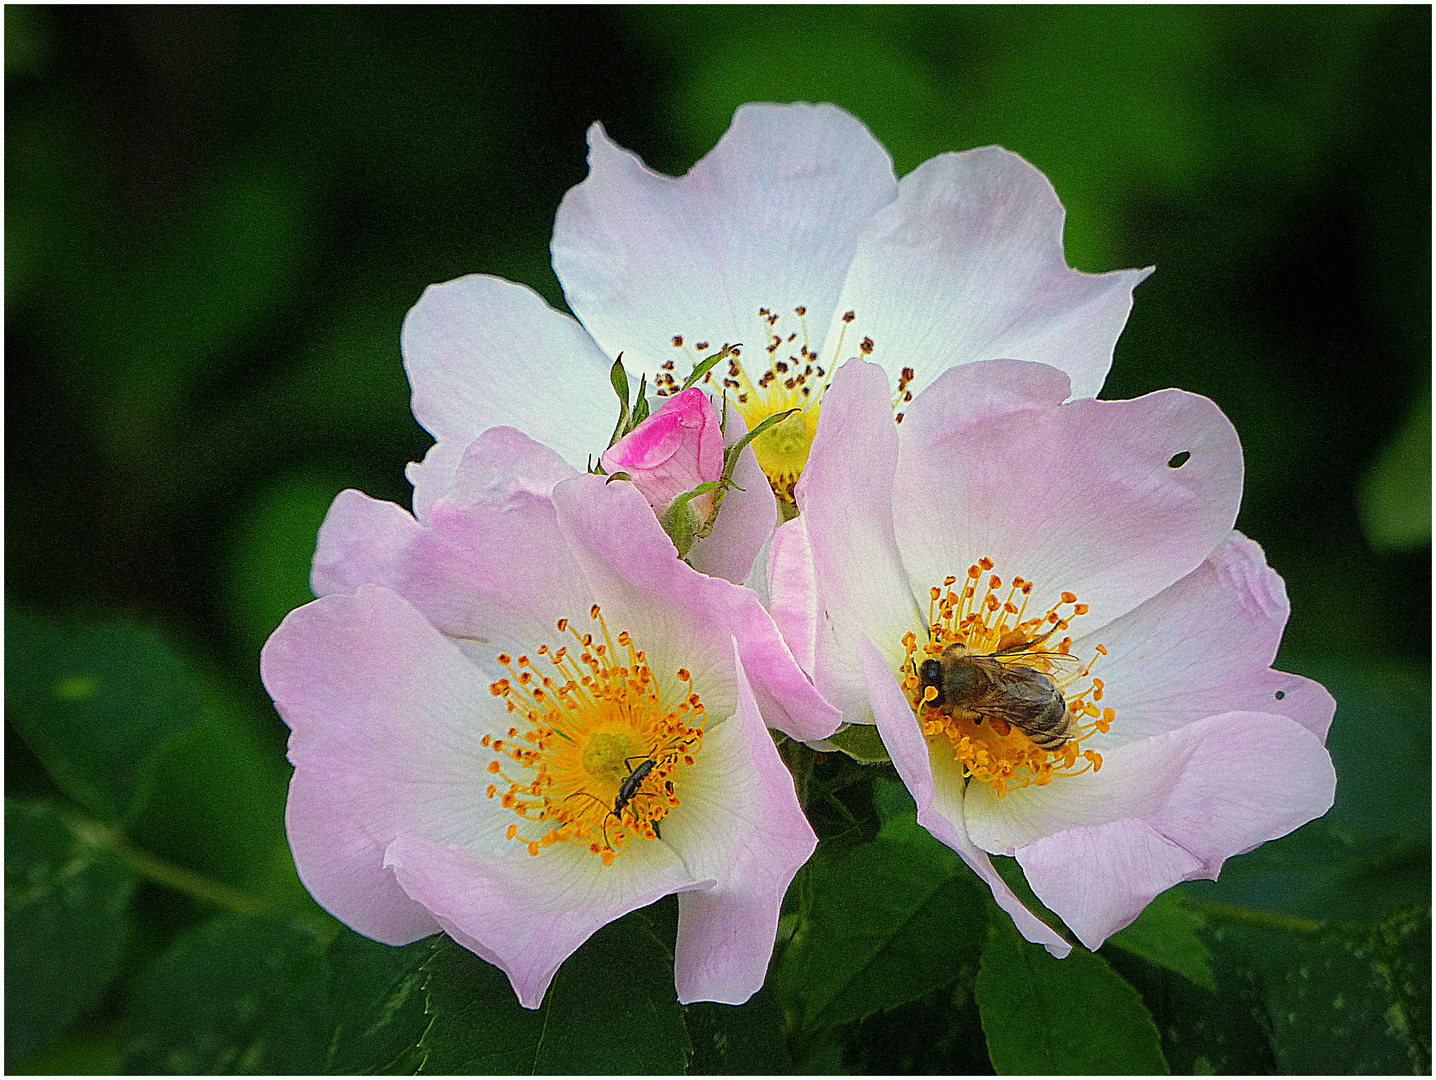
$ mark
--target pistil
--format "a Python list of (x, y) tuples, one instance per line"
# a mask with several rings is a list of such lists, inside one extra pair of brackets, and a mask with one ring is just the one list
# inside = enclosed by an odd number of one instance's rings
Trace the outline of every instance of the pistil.
[(507, 836), (526, 845), (531, 856), (556, 843), (583, 844), (607, 866), (635, 840), (660, 840), (660, 822), (679, 805), (683, 771), (693, 764), (701, 748), (705, 710), (687, 669), (677, 669), (678, 701), (666, 702), (645, 654), (625, 631), (612, 636), (597, 604), (590, 611), (599, 633), (581, 633), (564, 618), (555, 627), (572, 642), (556, 649), (544, 644), (535, 651), (540, 660), (502, 654), (496, 659), (510, 674), (489, 687), (522, 720), (499, 739), (486, 734), (481, 743), (499, 755), (487, 767), (496, 779), (485, 792), (522, 819), (508, 826)]

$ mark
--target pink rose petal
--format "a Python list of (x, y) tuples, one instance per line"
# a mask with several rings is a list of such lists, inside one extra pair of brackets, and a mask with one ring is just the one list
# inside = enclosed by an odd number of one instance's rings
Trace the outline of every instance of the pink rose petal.
[(738, 694), (737, 712), (705, 735), (701, 772), (685, 785), (683, 815), (675, 811), (664, 824), (664, 837), (682, 856), (691, 876), (716, 879), (714, 888), (680, 894), (675, 976), (681, 1003), (708, 1000), (740, 1005), (762, 986), (774, 945), (780, 908), (789, 883), (814, 850), (818, 841), (798, 802), (793, 780), (779, 757), (745, 673), (736, 640), (733, 645)]
[(918, 805), (918, 823), (959, 854), (967, 865), (991, 888), (997, 904), (1012, 917), (1019, 932), (1028, 940), (1046, 947), (1051, 955), (1061, 958), (1070, 953), (1071, 945), (1027, 909), (997, 873), (986, 853), (970, 841), (958, 802), (947, 812), (937, 803), (933, 770), (927, 745), (911, 708), (883, 655), (866, 639), (860, 639), (858, 646), (862, 671), (871, 698), (873, 715), (884, 744), (892, 757), (893, 764)]

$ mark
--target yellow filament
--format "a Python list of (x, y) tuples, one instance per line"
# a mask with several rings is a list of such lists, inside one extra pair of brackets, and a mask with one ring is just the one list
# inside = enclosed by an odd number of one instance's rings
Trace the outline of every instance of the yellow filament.
[[(1064, 633), (1074, 618), (1089, 611), (1072, 593), (1061, 593), (1061, 601), (1039, 616), (1026, 616), (1033, 583), (1016, 576), (1005, 587), (990, 558), (984, 558), (969, 568), (964, 578), (949, 577), (930, 590), (928, 639), (920, 645), (914, 633), (904, 635), (903, 688), (915, 709), (931, 748), (948, 747), (967, 775), (990, 785), (999, 795), (1031, 785), (1044, 786), (1055, 779), (1101, 769), (1101, 754), (1080, 745), (1097, 732), (1106, 732), (1115, 718), (1114, 710), (1097, 706), (1104, 693), (1103, 681), (1089, 676), (1096, 657), (1084, 665), (1070, 657), (1072, 638)], [(921, 685), (920, 670), (923, 661), (940, 657), (955, 643), (1006, 666), (1031, 668), (1051, 679), (1064, 698), (1070, 727), (1068, 742), (1055, 749), (1044, 749), (1015, 726), (996, 724), (976, 713), (950, 704), (945, 708), (932, 704), (938, 689)]]
[(688, 688), (677, 703), (666, 705), (646, 656), (626, 631), (612, 635), (596, 604), (590, 613), (600, 632), (580, 634), (565, 618), (556, 627), (573, 642), (555, 650), (545, 643), (536, 652), (541, 661), (501, 654), (496, 660), (510, 673), (489, 687), (523, 722), (508, 729), (507, 738), (484, 737), (481, 744), (498, 754), (487, 770), (504, 783), (490, 783), (486, 792), (526, 822), (541, 825), (535, 835), (514, 822), (506, 833), (535, 855), (550, 845), (567, 842), (583, 845), (609, 865), (635, 839), (658, 840), (661, 820), (680, 803), (681, 776), (701, 748), (705, 711), (687, 668), (676, 671), (677, 680)]

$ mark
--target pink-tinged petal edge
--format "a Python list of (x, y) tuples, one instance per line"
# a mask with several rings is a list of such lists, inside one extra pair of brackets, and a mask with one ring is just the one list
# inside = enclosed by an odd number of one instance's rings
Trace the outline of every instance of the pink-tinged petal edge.
[(808, 540), (805, 517), (799, 516), (780, 526), (774, 534), (769, 557), (769, 574), (770, 613), (798, 663), (806, 673), (812, 674), (818, 629), (818, 605), (811, 547)]
[[(711, 534), (695, 543), (689, 554), (689, 563), (700, 572), (739, 584), (746, 581), (763, 546), (773, 534), (778, 519), (776, 499), (750, 445), (742, 451), (732, 477), (735, 486), (726, 494)], [(742, 434), (746, 434), (740, 421), (737, 427)]]
[(1094, 635), (1080, 637), (1074, 646), (1076, 655), (1091, 656), (1099, 642), (1109, 650), (1095, 672), (1105, 679), (1106, 703), (1116, 710), (1118, 721), (1098, 749), (1179, 728), (1207, 716), (1230, 711), (1267, 712), (1290, 717), (1323, 739), (1335, 712), (1335, 699), (1315, 681), (1271, 669), (1290, 610), (1282, 578), (1267, 565), (1261, 547), (1238, 532), (1231, 532), (1196, 570)]
[(289, 756), (295, 766), (286, 814), (289, 839), (301, 880), (320, 904), (356, 931), (389, 944), (401, 944), (434, 931), (433, 919), (401, 891), (382, 863), (384, 846), (400, 831), (438, 821), (446, 828), (462, 821), (476, 838), (484, 832), (483, 793), (467, 779), (484, 768), (475, 737), (465, 731), (492, 706), (486, 679), (415, 610), (389, 590), (365, 584), (352, 596), (328, 596), (291, 612), (261, 650), (261, 677), (290, 729)]
[(934, 781), (926, 743), (910, 705), (899, 686), (887, 661), (870, 641), (861, 637), (858, 642), (859, 658), (879, 733), (898, 773), (918, 804), (918, 823), (959, 854), (965, 863), (989, 886), (998, 905), (1011, 916), (1023, 938), (1045, 947), (1056, 958), (1066, 957), (1072, 946), (1025, 907), (993, 867), (988, 855), (969, 840), (963, 820), (946, 817), (934, 809)]
[[(773, 949), (781, 904), (793, 876), (813, 853), (818, 841), (798, 802), (794, 784), (763, 721), (734, 638), (732, 644), (737, 682), (737, 711), (713, 733), (731, 741), (734, 767), (723, 769), (725, 806), (705, 816), (711, 830), (725, 817), (730, 826), (721, 845), (707, 852), (701, 866), (685, 858), (693, 877), (716, 877), (719, 883), (712, 889), (680, 894), (675, 976), (679, 999), (683, 1004), (704, 1000), (740, 1005), (762, 986)], [(704, 755), (720, 749), (704, 744)]]
[[(590, 936), (605, 924), (674, 892), (710, 886), (711, 882), (695, 882), (672, 854), (662, 861), (659, 845), (645, 845), (627, 850), (613, 867), (604, 867), (586, 851), (567, 845), (547, 848), (534, 858), (516, 847), (514, 854), (466, 850), (415, 837), (400, 836), (387, 847), (385, 861), (405, 890), (434, 914), (441, 926), (459, 943), (505, 971), (523, 1008), (537, 1009), (560, 966)], [(630, 869), (637, 856), (652, 865)]]
[(601, 451), (611, 430), (614, 404), (607, 377), (611, 362), (575, 320), (553, 309), (532, 289), (486, 275), (472, 275), (429, 287), (406, 317), (401, 337), (404, 365), (412, 387), (414, 417), (438, 440), (421, 464), (411, 464), (407, 473), (415, 488), (415, 515), (426, 520), (428, 503), (449, 488), (452, 470), (473, 438), (492, 427), (510, 424), (555, 450), (574, 467), (584, 467), (588, 455)]
[(286, 807), (286, 832), (301, 881), (320, 906), (356, 932), (387, 945), (401, 946), (437, 932), (441, 928), (432, 914), (406, 894), (384, 863), (384, 845), (378, 841), (364, 820), (344, 810), (345, 787), (332, 785), (302, 769), (292, 775)]
[(632, 627), (665, 627), (661, 640), (642, 642), (654, 668), (687, 666), (697, 674), (706, 662), (731, 686), (730, 635), (738, 638), (743, 660), (766, 722), (797, 739), (824, 738), (837, 729), (840, 714), (817, 692), (792, 657), (775, 624), (750, 589), (699, 573), (681, 561), (641, 495), (628, 484), (606, 484), (603, 477), (582, 475), (556, 486), (553, 497), (560, 528), (601, 605), (618, 604), (632, 614)]
[(422, 528), (409, 513), (395, 504), (374, 499), (354, 489), (346, 489), (336, 496), (320, 528), (310, 576), (311, 588), (317, 596), (352, 592), (365, 583), (395, 587), (402, 554)]
[(439, 496), (448, 505), (474, 506), (507, 502), (520, 495), (529, 495), (547, 498), (556, 484), (577, 474), (578, 470), (569, 464), (554, 450), (512, 427), (498, 426), (482, 431), (466, 449), (455, 470), (453, 486)]
[(1066, 922), (1087, 948), (1096, 950), (1108, 936), (1130, 923), (1154, 896), (1182, 880), (1217, 877), (1225, 859), (1284, 835), (1326, 812), (1333, 803), (1336, 779), (1331, 760), (1319, 738), (1289, 718), (1257, 713), (1226, 713), (1112, 752), (1106, 764), (1125, 770), (1145, 768), (1144, 758), (1180, 756), (1180, 771), (1162, 806), (1142, 820), (1126, 819), (1059, 831), (1015, 851), (1035, 894)]
[[(364, 583), (382, 585), (410, 595), (416, 569), (414, 547), (431, 543), (425, 526), (396, 504), (376, 500), (350, 488), (337, 495), (319, 531), (310, 584), (316, 594), (351, 593)], [(447, 487), (429, 500), (429, 504), (442, 503), (440, 515), (491, 508), (500, 513), (524, 497), (547, 498), (555, 484), (577, 473), (555, 453), (511, 427), (489, 428), (470, 443), (448, 473)]]
[[(899, 556), (892, 520), (893, 477), (898, 457), (898, 429), (894, 421), (887, 377), (877, 365), (853, 360), (839, 368), (826, 392), (808, 464), (795, 489), (811, 551), (819, 608), (826, 616), (818, 621), (812, 678), (821, 693), (841, 709), (849, 722), (868, 722), (870, 712), (857, 661), (857, 642), (864, 636), (897, 651), (903, 634), (923, 625)], [(772, 603), (785, 607), (804, 602), (773, 591), (781, 582), (769, 582)]]
[[(909, 406), (902, 429), (893, 493), (893, 525), (906, 571), (919, 595), (987, 555), (1003, 579), (1019, 575), (1036, 584), (1028, 600), (1030, 610), (1042, 612), (1068, 590), (1091, 609), (1073, 628), (1077, 634), (1091, 634), (1194, 570), (1231, 531), (1241, 499), (1242, 457), (1235, 429), (1212, 401), (1182, 391), (1164, 390), (1131, 401), (1053, 400), (1059, 388), (1049, 368), (1015, 361), (983, 361), (948, 370)], [(1028, 397), (1027, 407), (975, 410), (974, 400), (995, 400), (994, 383), (1005, 397)]]

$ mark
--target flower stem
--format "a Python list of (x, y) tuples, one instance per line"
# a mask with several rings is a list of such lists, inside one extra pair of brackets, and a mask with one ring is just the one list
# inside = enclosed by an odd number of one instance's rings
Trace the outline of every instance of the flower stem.
[(238, 912), (250, 912), (260, 910), (268, 906), (266, 902), (189, 870), (164, 861), (121, 840), (118, 844), (120, 852), (140, 876), (199, 900)]
[(1193, 909), (1212, 918), (1286, 932), (1308, 935), (1318, 933), (1324, 928), (1324, 924), (1318, 921), (1236, 905), (1188, 900), (1186, 904)]

